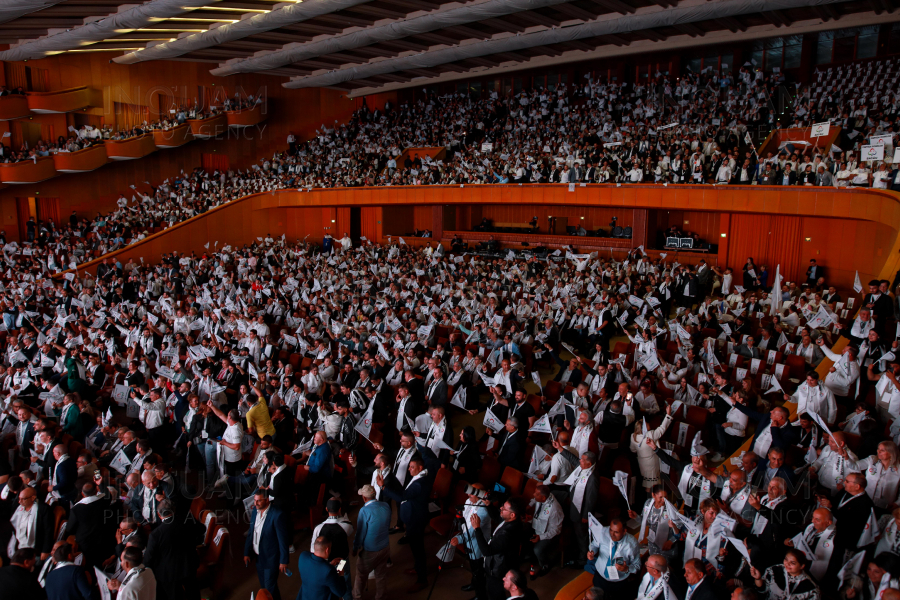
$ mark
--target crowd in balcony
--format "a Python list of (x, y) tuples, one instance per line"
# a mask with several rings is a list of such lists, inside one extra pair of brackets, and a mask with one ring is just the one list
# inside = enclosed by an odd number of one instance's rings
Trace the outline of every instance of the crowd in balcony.
[[(323, 125), (314, 137), (303, 144), (291, 144), (289, 156), (279, 160), (278, 171), (288, 173), (289, 187), (511, 183), (689, 183), (877, 187), (893, 187), (897, 174), (891, 162), (893, 147), (886, 148), (886, 159), (877, 163), (861, 162), (857, 146), (873, 135), (891, 134), (896, 128), (900, 95), (887, 93), (869, 107), (854, 97), (843, 114), (841, 98), (810, 102), (808, 88), (802, 88), (784, 115), (777, 113), (772, 99), (785, 78), (742, 67), (735, 77), (719, 77), (708, 71), (673, 81), (661, 75), (644, 83), (630, 84), (588, 78), (581, 84), (523, 91), (501, 98), (495, 91), (480, 99), (464, 93), (442, 96), (426, 91), (417, 101), (379, 110), (362, 109), (346, 124)], [(788, 145), (761, 158), (756, 152), (757, 135), (777, 128), (830, 120), (842, 129), (842, 146)], [(441, 159), (403, 157), (404, 148), (444, 147), (445, 155)]]

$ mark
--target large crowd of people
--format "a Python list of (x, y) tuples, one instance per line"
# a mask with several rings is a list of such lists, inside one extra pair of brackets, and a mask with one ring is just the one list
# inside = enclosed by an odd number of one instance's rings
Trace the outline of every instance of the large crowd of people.
[[(360, 597), (371, 572), (377, 598), (383, 598), (388, 561), (409, 566), (411, 594), (430, 583), (425, 539), (432, 518), (453, 520), (454, 503), (466, 504), (447, 548), (464, 557), (473, 577), (466, 589), (484, 600), (525, 594), (529, 581), (545, 576), (558, 561), (593, 574), (593, 598), (707, 598), (870, 597), (900, 587), (895, 542), (898, 513), (897, 434), (886, 427), (897, 417), (896, 302), (886, 281), (872, 281), (857, 316), (829, 283), (824, 267), (811, 261), (806, 283), (762, 286), (749, 260), (740, 287), (705, 263), (680, 266), (633, 251), (624, 261), (559, 254), (548, 260), (509, 256), (489, 259), (393, 246), (338, 244), (331, 250), (269, 237), (244, 247), (165, 257), (159, 265), (102, 263), (96, 274), (81, 272), (53, 282), (41, 274), (6, 284), (2, 430), (0, 469), (8, 566), (0, 571), (0, 584), (41, 598), (93, 593), (85, 575), (130, 598), (199, 598), (195, 572), (204, 528), (188, 517), (197, 490), (227, 498), (224, 509), (247, 515), (250, 527), (243, 549), (246, 564), (255, 563), (260, 585), (279, 598), (278, 579), (296, 553), (304, 598)], [(326, 508), (305, 552), (294, 532), (311, 507)], [(390, 536), (402, 531), (411, 553), (389, 551)], [(826, 356), (835, 364), (823, 378), (813, 368)], [(753, 443), (735, 460), (722, 464), (748, 438)], [(830, 350), (841, 337), (851, 342), (841, 354)], [(513, 489), (511, 472), (533, 483)], [(476, 415), (480, 426), (454, 426)]]
[[(248, 522), (247, 538), (230, 542), (275, 600), (280, 600), (278, 582), (296, 560), (303, 599), (385, 597), (388, 567), (404, 565), (409, 595), (425, 590), (437, 578), (427, 546), (442, 536), (439, 561), (463, 561), (472, 575), (464, 590), (480, 600), (536, 597), (529, 585), (563, 564), (568, 575), (591, 574), (587, 598), (793, 600), (900, 597), (900, 428), (897, 282), (872, 280), (865, 295), (834, 288), (824, 268), (812, 260), (803, 283), (790, 283), (747, 260), (738, 285), (732, 268), (672, 262), (635, 250), (622, 260), (558, 251), (544, 259), (511, 253), (482, 256), (349, 239), (317, 245), (268, 235), (240, 248), (211, 244), (189, 255), (167, 254), (158, 264), (104, 259), (94, 273), (78, 266), (230, 200), (270, 189), (409, 184), (655, 182), (894, 186), (898, 174), (883, 164), (869, 172), (852, 148), (859, 140), (896, 129), (898, 98), (851, 106), (841, 125), (858, 133), (825, 152), (816, 147), (760, 158), (746, 140), (750, 127), (779, 124), (768, 98), (782, 79), (741, 68), (733, 79), (703, 72), (673, 82), (662, 75), (636, 86), (596, 80), (497, 97), (425, 95), (415, 103), (357, 112), (347, 124), (321, 128), (317, 136), (242, 172), (193, 172), (119, 198), (116, 211), (90, 219), (73, 214), (67, 223), (29, 221), (24, 243), (3, 243), (0, 422), (0, 590), (27, 597), (74, 600), (95, 598), (99, 585), (125, 599), (198, 600), (199, 547), (210, 544), (210, 522), (197, 521), (197, 497)], [(802, 94), (782, 123), (827, 120), (844, 106), (840, 97), (813, 103)], [(441, 161), (412, 156), (398, 166), (404, 149), (436, 146), (448, 149)], [(391, 550), (390, 537), (401, 535), (409, 550)]]

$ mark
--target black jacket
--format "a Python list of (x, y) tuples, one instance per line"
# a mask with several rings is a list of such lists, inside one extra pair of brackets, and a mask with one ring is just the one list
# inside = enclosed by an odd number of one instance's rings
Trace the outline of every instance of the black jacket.
[(67, 536), (75, 536), (75, 540), (85, 556), (85, 566), (99, 566), (99, 563), (113, 555), (115, 542), (115, 528), (118, 523), (109, 518), (111, 507), (111, 501), (107, 496), (90, 503), (77, 503), (71, 509), (65, 532)]
[(30, 572), (23, 568), (16, 565), (10, 565), (0, 568), (0, 590), (3, 590), (4, 597), (13, 598), (23, 598), (38, 600), (45, 600), (47, 597), (45, 590), (38, 583), (36, 574)]
[(474, 533), (476, 542), (484, 557), (484, 568), (488, 577), (503, 578), (509, 570), (518, 567), (520, 546), (523, 535), (523, 525), (519, 519), (511, 522), (507, 522), (494, 532), (490, 542), (486, 542), (482, 528), (476, 529)]
[(144, 564), (152, 570), (158, 582), (175, 582), (195, 577), (199, 563), (199, 557), (196, 548), (202, 542), (204, 534), (204, 527), (192, 519), (177, 524), (173, 518), (159, 524), (149, 535), (144, 556)]

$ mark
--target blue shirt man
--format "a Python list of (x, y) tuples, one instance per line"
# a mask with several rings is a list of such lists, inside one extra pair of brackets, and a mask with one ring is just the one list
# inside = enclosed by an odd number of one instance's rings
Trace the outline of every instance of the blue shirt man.
[(389, 542), (389, 530), (392, 513), (390, 507), (386, 502), (375, 501), (376, 491), (372, 485), (364, 485), (359, 492), (365, 503), (359, 512), (356, 534), (353, 544), (353, 555), (358, 557), (356, 565), (356, 575), (353, 587), (353, 599), (358, 600), (362, 597), (363, 587), (370, 573), (374, 571), (376, 588), (376, 600), (382, 600), (386, 589), (386, 572), (390, 553)]

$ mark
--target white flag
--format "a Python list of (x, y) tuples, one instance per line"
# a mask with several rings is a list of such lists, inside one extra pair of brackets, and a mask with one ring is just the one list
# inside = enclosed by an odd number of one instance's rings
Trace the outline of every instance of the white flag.
[(369, 441), (371, 435), (371, 431), (373, 423), (373, 415), (375, 402), (371, 402), (368, 408), (354, 428), (358, 432)]
[(451, 405), (456, 406), (466, 411), (466, 387), (460, 384), (451, 401)]
[(549, 415), (545, 414), (536, 420), (533, 426), (529, 430), (529, 432), (552, 433), (551, 426), (549, 420)]
[(862, 567), (865, 554), (865, 550), (863, 550), (858, 552), (848, 561), (842, 567), (838, 574), (839, 579), (842, 585), (843, 585), (847, 577), (851, 575), (858, 575)]
[(877, 519), (874, 513), (874, 510), (870, 509), (870, 515), (865, 527), (859, 538), (858, 547), (864, 547), (876, 541), (880, 533), (877, 522)]
[(489, 427), (494, 433), (498, 432), (504, 428), (505, 424), (488, 408), (486, 411), (483, 423), (486, 427)]
[(772, 289), (772, 296), (773, 296), (770, 308), (770, 315), (774, 316), (780, 313), (781, 303), (780, 299), (781, 297), (781, 292), (780, 290), (781, 286), (780, 263), (776, 268), (776, 272)]
[(547, 454), (539, 445), (535, 445), (529, 466), (528, 473), (533, 475), (538, 469), (538, 467), (542, 461), (543, 462)]
[(860, 279), (858, 271), (856, 271), (853, 287), (854, 292), (859, 293), (861, 293), (863, 289)]

